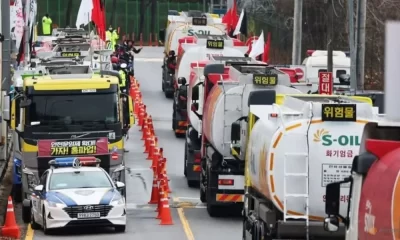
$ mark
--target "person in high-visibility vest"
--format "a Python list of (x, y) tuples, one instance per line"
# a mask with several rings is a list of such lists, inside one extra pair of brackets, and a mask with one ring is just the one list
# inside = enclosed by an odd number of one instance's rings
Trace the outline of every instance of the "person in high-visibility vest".
[(42, 30), (44, 35), (50, 35), (51, 33), (51, 28), (52, 20), (49, 16), (49, 14), (46, 14), (42, 19)]
[(119, 38), (118, 34), (116, 30), (117, 29), (113, 29), (112, 26), (110, 26), (106, 33), (106, 41), (110, 41), (111, 42), (111, 46), (115, 47), (114, 46), (116, 45), (117, 41)]

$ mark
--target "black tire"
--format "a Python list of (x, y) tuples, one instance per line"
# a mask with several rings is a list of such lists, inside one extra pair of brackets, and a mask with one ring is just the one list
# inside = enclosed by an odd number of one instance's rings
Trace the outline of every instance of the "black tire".
[(187, 177), (187, 142), (185, 141), (184, 160), (184, 176)]
[(12, 188), (12, 196), (14, 203), (21, 203), (22, 201), (22, 184), (14, 184)]
[(126, 225), (116, 225), (114, 226), (115, 232), (120, 233), (125, 232), (126, 228)]
[(165, 92), (164, 80), (163, 82), (162, 80), (162, 91)]
[(206, 193), (202, 187), (203, 184), (204, 186), (203, 174), (203, 170), (206, 165), (205, 166), (205, 162), (203, 159), (201, 162), (200, 182), (200, 199), (202, 203), (206, 203), (207, 201)]
[(189, 188), (198, 188), (200, 185), (199, 181), (195, 180), (187, 180), (187, 184)]
[(207, 184), (206, 194), (207, 204), (206, 202), (207, 207), (207, 211), (210, 217), (220, 217), (221, 215), (220, 207), (216, 206), (211, 204), (212, 200), (211, 199), (211, 194), (209, 190), (211, 188), (208, 185), (210, 173), (208, 168), (207, 166), (207, 171), (206, 171), (209, 176), (208, 175), (207, 181), (208, 179)]
[(200, 187), (200, 199), (202, 203), (206, 203), (206, 195), (205, 191), (203, 191)]
[(31, 223), (32, 214), (31, 210), (32, 211), (30, 206), (22, 206), (22, 219), (24, 223)]
[(39, 230), (41, 227), (34, 219), (33, 213), (31, 212), (30, 220), (31, 228), (34, 230)]
[(183, 133), (179, 133), (175, 132), (175, 137), (177, 138), (181, 138), (185, 137), (185, 134)]
[(170, 99), (173, 98), (174, 93), (169, 92), (165, 92), (165, 97)]

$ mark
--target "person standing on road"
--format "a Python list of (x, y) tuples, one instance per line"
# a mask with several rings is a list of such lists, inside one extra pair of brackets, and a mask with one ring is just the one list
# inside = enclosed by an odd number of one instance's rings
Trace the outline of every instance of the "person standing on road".
[(49, 16), (49, 14), (46, 14), (42, 19), (42, 27), (43, 35), (50, 35), (51, 33), (51, 28), (52, 20)]
[(111, 46), (115, 46), (117, 43), (117, 41), (119, 38), (118, 34), (115, 28), (114, 30), (110, 24), (110, 26), (106, 33), (106, 41), (110, 41), (111, 42)]

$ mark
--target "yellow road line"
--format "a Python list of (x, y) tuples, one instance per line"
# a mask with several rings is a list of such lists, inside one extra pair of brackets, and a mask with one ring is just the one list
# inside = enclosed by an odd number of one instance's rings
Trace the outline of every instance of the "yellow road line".
[(27, 227), (27, 231), (26, 233), (25, 240), (32, 240), (34, 236), (34, 230), (32, 229), (30, 223)]
[[(178, 208), (177, 210), (179, 218), (182, 224), (185, 234), (186, 234), (187, 240), (195, 240), (193, 233), (190, 227), (190, 225), (184, 213), (183, 208)], [(179, 198), (173, 198), (174, 203), (179, 201)]]

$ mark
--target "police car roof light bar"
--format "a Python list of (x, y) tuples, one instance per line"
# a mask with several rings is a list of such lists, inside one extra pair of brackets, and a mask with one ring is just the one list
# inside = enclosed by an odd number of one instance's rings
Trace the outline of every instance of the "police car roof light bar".
[(79, 161), (78, 160), (76, 157), (66, 157), (64, 158), (56, 158), (50, 161), (49, 160), (49, 165), (53, 167), (79, 167), (80, 165)]
[(93, 156), (86, 156), (84, 157), (79, 157), (77, 158), (79, 161), (82, 167), (83, 166), (94, 166), (98, 167), (101, 162), (101, 160)]

